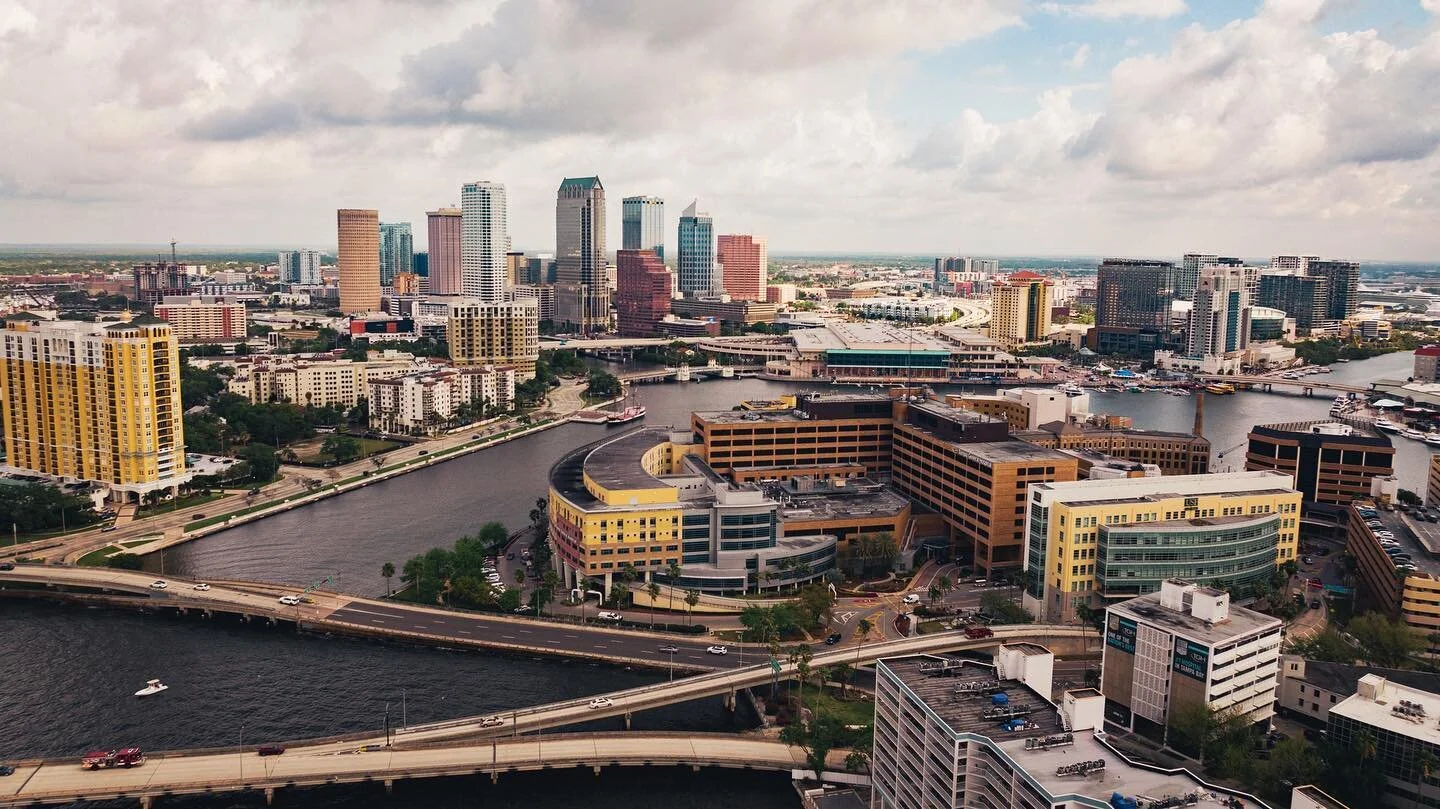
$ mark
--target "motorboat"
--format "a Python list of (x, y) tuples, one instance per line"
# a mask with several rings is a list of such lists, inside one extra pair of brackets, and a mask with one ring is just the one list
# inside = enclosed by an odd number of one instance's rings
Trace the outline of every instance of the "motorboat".
[(147, 697), (168, 690), (169, 686), (164, 684), (159, 679), (150, 679), (143, 688), (134, 693), (135, 697)]
[(1414, 440), (1419, 440), (1423, 441), (1425, 437), (1425, 434), (1413, 428), (1404, 428), (1400, 434), (1405, 437)]
[(1440, 432), (1430, 432), (1430, 433), (1425, 434), (1423, 441), (1427, 444), (1435, 446), (1440, 446)]
[(1071, 382), (1065, 382), (1057, 387), (1057, 390), (1069, 397), (1082, 396), (1085, 392), (1083, 388)]
[(1379, 418), (1374, 421), (1374, 426), (1378, 429), (1383, 431), (1392, 433), (1399, 432), (1402, 428), (1398, 425), (1385, 418)]

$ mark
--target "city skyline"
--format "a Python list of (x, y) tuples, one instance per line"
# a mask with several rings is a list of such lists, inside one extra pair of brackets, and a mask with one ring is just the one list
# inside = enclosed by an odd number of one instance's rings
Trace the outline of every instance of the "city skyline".
[[(767, 233), (774, 253), (830, 251), (1145, 256), (1205, 247), (1240, 255), (1292, 252), (1420, 261), (1440, 255), (1440, 236), (1430, 232), (1436, 209), (1437, 136), (1424, 115), (1398, 116), (1390, 110), (1425, 109), (1434, 100), (1437, 3), (1408, 0), (1355, 4), (1309, 0), (1216, 3), (986, 0), (940, 8), (869, 9), (832, 19), (807, 7), (693, 4), (655, 15), (557, 2), (543, 10), (512, 1), (495, 7), (440, 6), (423, 26), (404, 25), (406, 5), (382, 2), (345, 23), (346, 45), (319, 49), (305, 43), (334, 40), (333, 19), (318, 7), (282, 8), (261, 37), (244, 13), (213, 11), (181, 22), (148, 12), (143, 1), (90, 17), (67, 6), (22, 0), (0, 15), (6, 102), (18, 111), (0, 129), (14, 147), (0, 164), (0, 242), (161, 242), (326, 245), (331, 210), (370, 207), (405, 222), (452, 200), (456, 183), (480, 175), (507, 184), (515, 246), (547, 250), (551, 193), (559, 177), (598, 173), (618, 196), (702, 197), (727, 231)], [(634, 93), (614, 72), (628, 69), (621, 52), (652, 67), (646, 93)], [(82, 56), (64, 44), (92, 29), (108, 33)], [(678, 91), (698, 63), (714, 78), (702, 91)], [(145, 46), (176, 39), (180, 30), (197, 46), (183, 52)], [(43, 82), (26, 77), (98, 74), (104, 81)], [(680, 101), (657, 116), (649, 99), (658, 93)], [(111, 71), (74, 69), (77, 58), (119, 66)], [(805, 24), (806, 47), (778, 47)], [(620, 217), (612, 212), (608, 240), (620, 244)], [(726, 128), (693, 126), (724, 113)], [(128, 167), (157, 167), (142, 179)], [(220, 47), (240, 37), (246, 49)]]

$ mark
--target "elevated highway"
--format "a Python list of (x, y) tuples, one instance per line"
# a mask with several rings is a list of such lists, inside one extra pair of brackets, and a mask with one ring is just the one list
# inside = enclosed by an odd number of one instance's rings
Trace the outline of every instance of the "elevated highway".
[[(259, 757), (253, 747), (150, 754), (145, 764), (131, 769), (84, 771), (76, 758), (16, 762), (16, 773), (0, 781), (0, 807), (126, 799), (136, 800), (148, 809), (157, 797), (243, 791), (263, 791), (268, 804), (278, 788), (373, 782), (389, 789), (396, 780), (488, 774), (497, 780), (502, 773), (582, 767), (595, 769), (614, 766), (682, 766), (793, 771), (806, 767), (801, 751), (774, 740), (733, 734), (639, 732), (554, 735), (532, 738), (503, 739), (415, 749), (401, 749), (346, 743), (289, 748), (283, 755)], [(830, 766), (836, 770), (843, 766), (844, 751), (831, 751)]]

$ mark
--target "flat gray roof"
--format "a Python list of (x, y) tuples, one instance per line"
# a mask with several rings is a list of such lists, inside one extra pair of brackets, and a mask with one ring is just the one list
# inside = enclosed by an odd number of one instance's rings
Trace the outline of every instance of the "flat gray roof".
[(645, 452), (668, 439), (670, 431), (657, 428), (642, 428), (601, 444), (590, 450), (583, 462), (583, 472), (605, 489), (656, 488), (670, 485), (644, 470), (641, 459)]
[[(884, 664), (956, 733), (970, 733), (988, 736), (1001, 734), (1000, 725), (1002, 720), (984, 718), (981, 713), (992, 707), (992, 696), (1004, 692), (1011, 707), (1028, 709), (1032, 712), (1022, 718), (1037, 726), (1006, 733), (1006, 738), (1027, 738), (1063, 732), (1056, 706), (1019, 681), (999, 679), (993, 666), (971, 660), (924, 655), (885, 659)], [(944, 675), (922, 673), (921, 666), (946, 660), (960, 660), (961, 666)], [(957, 694), (956, 689), (965, 684), (975, 684), (985, 687), (974, 692)]]
[(1019, 440), (971, 443), (954, 443), (955, 448), (962, 453), (990, 462), (1024, 462), (1067, 461), (1072, 459), (1063, 453), (1056, 450), (1042, 447)]
[(1160, 606), (1160, 593), (1152, 593), (1110, 605), (1107, 611), (1178, 632), (1190, 638), (1204, 641), (1212, 645), (1221, 644), (1232, 638), (1258, 632), (1267, 628), (1280, 629), (1281, 623), (1279, 619), (1244, 608), (1230, 605), (1228, 620), (1210, 625), (1195, 616)]

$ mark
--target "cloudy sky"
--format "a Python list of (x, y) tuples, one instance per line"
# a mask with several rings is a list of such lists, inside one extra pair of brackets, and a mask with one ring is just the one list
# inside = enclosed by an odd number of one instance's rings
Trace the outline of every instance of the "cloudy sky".
[(378, 207), (384, 221), (414, 221), (421, 247), (425, 211), (457, 200), (461, 182), (485, 178), (507, 184), (515, 248), (548, 251), (554, 242), (554, 191), (563, 176), (599, 174), (610, 196), (610, 247), (619, 247), (619, 199), (636, 193), (664, 196), (673, 245), (675, 218), (695, 196), (720, 230), (769, 236), (773, 251), (1171, 255), (1193, 250), (1254, 256), (1293, 252), (1376, 259), (1440, 260), (1440, 0), (498, 0), (0, 0), (0, 243), (107, 242), (334, 245), (336, 207)]

